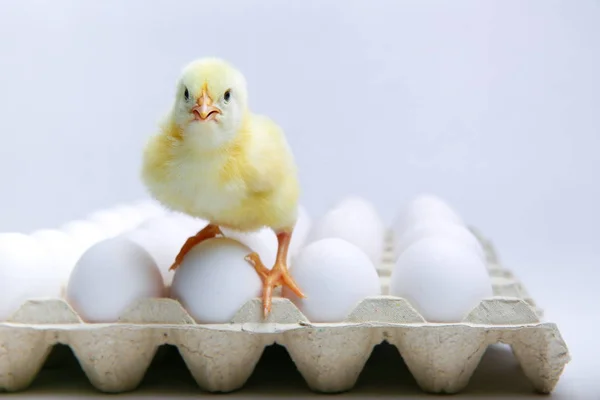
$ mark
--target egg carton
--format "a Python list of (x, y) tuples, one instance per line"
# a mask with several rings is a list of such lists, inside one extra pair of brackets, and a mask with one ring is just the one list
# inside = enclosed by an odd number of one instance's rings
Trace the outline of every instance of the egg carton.
[[(242, 388), (252, 373), (266, 346), (276, 343), (284, 346), (309, 387), (316, 392), (335, 393), (352, 390), (375, 345), (387, 341), (397, 348), (422, 391), (436, 393), (457, 393), (464, 389), (488, 346), (499, 342), (511, 345), (515, 356), (536, 391), (550, 394), (571, 357), (555, 323), (542, 322), (542, 315), (519, 282), (493, 259), (495, 254), (486, 250), (495, 297), (481, 301), (460, 323), (429, 323), (405, 299), (386, 295), (367, 298), (360, 302), (344, 321), (339, 323), (311, 323), (293, 303), (284, 298), (274, 298), (271, 314), (263, 321), (261, 300), (249, 300), (228, 324), (197, 324), (175, 299), (143, 299), (132, 304), (116, 323), (85, 323), (64, 299), (28, 300), (6, 322), (0, 323), (0, 389), (13, 392), (26, 389), (34, 380), (55, 344), (66, 344), (71, 348), (92, 385), (100, 391), (110, 393), (126, 392), (137, 388), (161, 345), (175, 345), (200, 388), (212, 392), (229, 392)], [(388, 239), (383, 262), (378, 271), (386, 294), (393, 263), (393, 253)]]

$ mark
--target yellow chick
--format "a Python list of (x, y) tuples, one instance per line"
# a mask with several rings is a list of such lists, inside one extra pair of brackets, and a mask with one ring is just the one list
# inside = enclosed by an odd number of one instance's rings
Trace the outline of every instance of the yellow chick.
[(299, 186), (294, 158), (281, 128), (267, 117), (256, 115), (249, 110), (246, 80), (242, 73), (224, 60), (213, 58), (206, 58), (191, 62), (183, 70), (177, 83), (174, 104), (162, 124), (158, 133), (149, 140), (143, 153), (142, 180), (153, 197), (168, 208), (207, 220), (209, 224), (184, 243), (171, 268), (176, 269), (190, 250), (199, 243), (222, 234), (220, 227), (246, 232), (268, 227), (272, 229), (278, 240), (276, 261), (271, 271), (264, 266), (258, 254), (252, 253), (245, 258), (256, 270), (263, 282), (263, 305), (265, 318), (270, 312), (274, 287), (285, 285), (301, 298), (305, 296), (290, 276), (286, 265), (288, 249), (297, 217)]

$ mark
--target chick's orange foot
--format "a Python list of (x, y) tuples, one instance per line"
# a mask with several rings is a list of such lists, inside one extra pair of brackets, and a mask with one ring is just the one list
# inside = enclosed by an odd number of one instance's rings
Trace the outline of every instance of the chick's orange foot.
[(185, 256), (193, 247), (204, 241), (215, 237), (219, 235), (223, 235), (218, 225), (208, 224), (194, 236), (188, 238), (180, 250), (174, 262), (169, 270), (174, 270), (179, 267)]
[(271, 270), (267, 269), (262, 262), (259, 255), (254, 252), (245, 257), (246, 261), (253, 265), (263, 282), (263, 291), (262, 295), (263, 305), (263, 312), (265, 319), (271, 311), (273, 292), (274, 288), (281, 286), (286, 286), (300, 298), (304, 298), (305, 296), (290, 275), (287, 267), (285, 263), (279, 260), (275, 264)]

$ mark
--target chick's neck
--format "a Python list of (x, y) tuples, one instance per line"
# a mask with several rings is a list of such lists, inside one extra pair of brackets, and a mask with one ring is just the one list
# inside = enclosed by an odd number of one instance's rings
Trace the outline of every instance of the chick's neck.
[(227, 132), (223, 129), (221, 134), (229, 136), (229, 133), (233, 133), (230, 138), (231, 139), (225, 141), (217, 147), (209, 148), (202, 148), (195, 146), (191, 140), (186, 140), (188, 136), (185, 133), (185, 129), (181, 127), (176, 127), (174, 128), (180, 132), (176, 134), (180, 139), (179, 141), (180, 145), (197, 155), (208, 156), (212, 155), (233, 154), (237, 153), (247, 143), (250, 138), (251, 113), (248, 111), (244, 111), (241, 121), (238, 127), (231, 132)]

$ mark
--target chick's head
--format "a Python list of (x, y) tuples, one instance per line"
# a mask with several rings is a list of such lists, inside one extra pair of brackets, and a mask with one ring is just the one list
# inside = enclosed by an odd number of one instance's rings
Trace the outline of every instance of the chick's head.
[(199, 150), (209, 150), (218, 148), (235, 137), (241, 126), (247, 111), (247, 91), (245, 78), (241, 72), (223, 60), (215, 58), (204, 58), (192, 62), (184, 68), (177, 84), (176, 96), (172, 114), (173, 121), (179, 126), (186, 141)]

